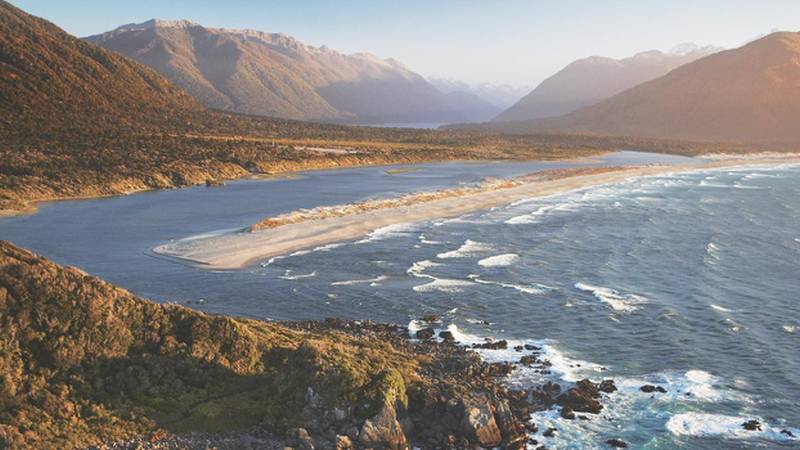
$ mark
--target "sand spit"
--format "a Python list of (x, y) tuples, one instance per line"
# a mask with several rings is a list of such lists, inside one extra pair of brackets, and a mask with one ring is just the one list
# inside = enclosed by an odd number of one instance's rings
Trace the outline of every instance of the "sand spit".
[(503, 181), (488, 181), (474, 187), (413, 194), (394, 199), (379, 200), (301, 211), (265, 219), (242, 231), (199, 239), (178, 240), (155, 248), (154, 253), (190, 262), (204, 268), (220, 270), (242, 268), (257, 261), (301, 250), (360, 238), (375, 230), (392, 225), (455, 217), (481, 210), (506, 205), (520, 200), (546, 196), (597, 185), (621, 182), (635, 177), (740, 166), (800, 163), (798, 158), (767, 158), (760, 159), (736, 159), (701, 161), (695, 164), (565, 169), (543, 172)]

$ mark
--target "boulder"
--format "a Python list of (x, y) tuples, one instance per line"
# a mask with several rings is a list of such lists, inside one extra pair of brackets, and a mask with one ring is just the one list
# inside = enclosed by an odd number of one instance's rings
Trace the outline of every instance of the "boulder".
[(600, 392), (611, 393), (617, 391), (617, 387), (615, 385), (614, 381), (610, 379), (606, 379), (608, 380), (603, 380), (598, 386), (598, 390), (602, 391)]
[(416, 335), (417, 339), (423, 340), (427, 340), (433, 338), (435, 335), (435, 331), (433, 328), (427, 327), (428, 328), (421, 329), (416, 332)]
[(401, 425), (397, 419), (396, 408), (392, 405), (386, 404), (376, 416), (371, 419), (366, 420), (362, 426), (358, 438), (360, 447), (365, 448), (399, 450), (403, 450), (409, 447), (407, 439)]
[(757, 420), (753, 419), (743, 423), (742, 426), (745, 430), (752, 431), (762, 431), (762, 426), (760, 422)]
[(353, 448), (353, 445), (351, 440), (348, 436), (344, 435), (336, 435), (336, 450), (349, 450)]
[(656, 386), (648, 384), (640, 387), (640, 391), (647, 393), (657, 392), (662, 393), (666, 393), (667, 391), (666, 389), (660, 386)]
[(315, 446), (313, 440), (306, 429), (302, 428), (293, 428), (288, 431), (287, 436), (292, 446), (297, 449), (302, 450), (314, 450)]
[(587, 413), (598, 414), (603, 408), (599, 401), (588, 393), (584, 392), (581, 388), (576, 387), (570, 389), (556, 398), (556, 403), (563, 407), (568, 407), (572, 410), (578, 412), (583, 412)]
[(576, 416), (574, 412), (570, 407), (566, 406), (561, 408), (560, 412), (560, 416), (565, 419), (572, 420), (574, 420)]
[(610, 439), (605, 442), (610, 446), (616, 448), (627, 448), (628, 444), (623, 441), (619, 439)]
[(502, 434), (496, 422), (493, 407), (487, 403), (475, 404), (465, 405), (464, 415), (461, 424), (461, 431), (473, 444), (477, 444), (485, 448), (489, 448), (497, 446), (502, 442)]
[(453, 334), (449, 331), (442, 331), (439, 333), (439, 337), (444, 340), (442, 341), (449, 342), (455, 342), (455, 339)]

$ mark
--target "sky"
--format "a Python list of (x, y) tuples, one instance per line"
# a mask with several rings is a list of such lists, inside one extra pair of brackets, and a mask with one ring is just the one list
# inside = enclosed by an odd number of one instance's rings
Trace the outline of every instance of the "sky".
[(53, 22), (72, 34), (82, 37), (110, 30), (122, 24), (145, 21), (151, 18), (192, 20), (209, 27), (253, 29), (270, 32), (283, 32), (314, 46), (324, 45), (344, 53), (369, 52), (384, 58), (395, 58), (424, 76), (478, 83), (507, 84), (515, 86), (534, 86), (575, 59), (595, 55), (619, 58), (652, 49), (669, 50), (678, 44), (688, 42), (732, 48), (774, 30), (800, 31), (800, 0), (482, 0), (416, 0), (394, 1), (372, 0), (134, 0), (11, 0), (12, 4)]

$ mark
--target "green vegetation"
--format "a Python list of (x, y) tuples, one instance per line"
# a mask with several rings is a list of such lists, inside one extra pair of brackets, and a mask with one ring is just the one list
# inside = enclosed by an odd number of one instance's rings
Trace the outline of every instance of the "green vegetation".
[(175, 305), (161, 305), (142, 300), (76, 269), (65, 269), (2, 241), (0, 245), (0, 437), (13, 448), (71, 448), (136, 437), (162, 428), (171, 431), (221, 431), (262, 424), (280, 428), (302, 425), (307, 392), (312, 389), (326, 408), (368, 405), (358, 412), (361, 417), (373, 417), (378, 406), (399, 400), (407, 406), (406, 383), (418, 383), (417, 369), (428, 357), (397, 349), (384, 339), (352, 336), (333, 329), (308, 330), (258, 321), (211, 316)]

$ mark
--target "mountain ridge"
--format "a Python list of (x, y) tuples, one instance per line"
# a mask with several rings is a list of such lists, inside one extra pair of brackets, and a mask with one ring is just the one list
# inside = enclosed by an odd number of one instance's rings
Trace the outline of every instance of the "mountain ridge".
[(751, 143), (783, 144), (800, 142), (800, 129), (796, 126), (800, 121), (800, 32), (777, 32), (738, 48), (713, 54), (682, 66), (661, 77), (639, 85), (592, 106), (581, 109), (563, 117), (530, 122), (525, 128), (531, 131), (544, 130), (661, 138), (684, 139), (698, 141), (729, 141)]
[(105, 33), (84, 38), (90, 42), (132, 58), (153, 68), (189, 92), (210, 108), (249, 114), (302, 120), (357, 123), (442, 122), (488, 120), (496, 112), (496, 108), (475, 95), (450, 96), (441, 92), (419, 75), (395, 59), (384, 59), (368, 53), (343, 54), (326, 46), (312, 47), (289, 35), (246, 29), (240, 30), (206, 27), (187, 20), (168, 21), (152, 19), (139, 24), (127, 24)]
[(666, 74), (675, 68), (721, 50), (715, 46), (699, 47), (693, 44), (683, 44), (668, 52), (653, 50), (639, 52), (629, 57), (618, 59), (601, 56), (591, 56), (574, 61), (541, 83), (532, 91), (512, 106), (493, 119), (494, 122), (507, 122), (560, 116), (599, 102), (632, 87)]

